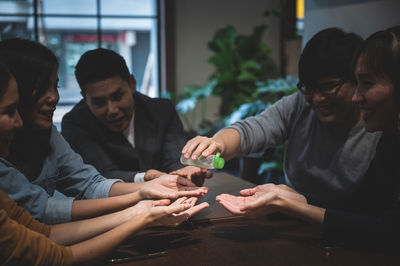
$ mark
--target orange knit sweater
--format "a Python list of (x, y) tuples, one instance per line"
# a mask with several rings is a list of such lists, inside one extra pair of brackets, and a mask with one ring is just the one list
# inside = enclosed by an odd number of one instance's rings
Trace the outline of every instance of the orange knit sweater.
[(71, 249), (57, 244), (48, 238), (50, 231), (50, 226), (43, 224), (36, 220), (28, 213), (21, 208), (2, 191), (0, 189), (0, 265), (72, 265), (72, 254)]

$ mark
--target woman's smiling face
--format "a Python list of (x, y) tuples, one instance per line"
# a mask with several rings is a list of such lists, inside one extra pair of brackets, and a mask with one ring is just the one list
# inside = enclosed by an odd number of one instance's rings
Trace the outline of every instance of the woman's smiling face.
[(0, 157), (7, 157), (9, 151), (9, 147), (17, 129), (22, 126), (22, 120), (17, 110), (17, 106), (19, 98), (18, 93), (18, 89), (17, 84), (13, 76), (9, 81), (7, 89), (4, 95), (0, 99)]
[(392, 82), (387, 78), (379, 78), (368, 72), (364, 66), (362, 58), (356, 63), (355, 74), (357, 82), (357, 87), (352, 100), (359, 105), (362, 113), (362, 117), (365, 122), (366, 130), (370, 132), (388, 130), (392, 130), (395, 128), (398, 118), (399, 109), (394, 92), (394, 87)]
[(48, 87), (44, 93), (33, 105), (29, 113), (27, 113), (26, 118), (28, 119), (29, 123), (33, 125), (36, 129), (50, 129), (53, 124), (53, 115), (57, 104), (59, 100), (58, 85), (58, 81), (57, 68), (51, 74)]

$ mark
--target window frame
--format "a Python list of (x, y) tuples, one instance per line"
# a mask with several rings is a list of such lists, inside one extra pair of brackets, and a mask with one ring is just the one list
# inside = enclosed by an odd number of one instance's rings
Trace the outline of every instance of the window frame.
[[(33, 33), (34, 41), (39, 42), (40, 40), (40, 30), (39, 26), (40, 22), (39, 20), (43, 18), (50, 17), (58, 18), (62, 17), (75, 18), (87, 18), (96, 19), (97, 48), (102, 48), (102, 38), (103, 32), (101, 23), (102, 19), (113, 19), (117, 18), (126, 19), (151, 19), (155, 20), (156, 28), (156, 35), (157, 51), (158, 55), (156, 59), (156, 63), (158, 67), (158, 95), (161, 96), (166, 92), (166, 67), (165, 58), (166, 60), (165, 51), (166, 53), (165, 44), (165, 6), (167, 1), (163, 0), (155, 0), (155, 15), (110, 15), (101, 13), (101, 0), (96, 0), (96, 14), (81, 14), (59, 13), (55, 14), (53, 13), (39, 12), (39, 0), (32, 0), (33, 12), (19, 13), (5, 13), (0, 11), (0, 17), (33, 17)], [(60, 105), (64, 105), (61, 101)]]

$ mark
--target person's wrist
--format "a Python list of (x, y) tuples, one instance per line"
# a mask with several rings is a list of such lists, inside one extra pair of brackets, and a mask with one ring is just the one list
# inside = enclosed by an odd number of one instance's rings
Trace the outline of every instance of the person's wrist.
[(293, 216), (297, 218), (302, 218), (302, 214), (306, 212), (307, 210), (308, 204), (297, 201), (284, 196), (280, 196), (280, 199), (278, 203), (279, 207), (278, 207), (281, 212), (289, 216)]
[(275, 198), (271, 201), (273, 202), (268, 203), (269, 206), (273, 206), (279, 211), (281, 211), (288, 207), (289, 202), (288, 202), (286, 197), (279, 193), (275, 192)]
[(139, 189), (138, 193), (140, 200), (144, 200), (149, 199), (148, 194), (148, 192), (146, 188), (140, 188), (140, 191)]
[(122, 211), (122, 216), (120, 217), (121, 221), (125, 222), (130, 220), (134, 218), (137, 214), (137, 213), (134, 206), (127, 208), (126, 209)]
[(145, 227), (153, 227), (155, 225), (156, 221), (155, 217), (154, 216), (151, 211), (151, 209), (148, 210), (143, 213), (143, 218), (145, 222)]
[(144, 228), (150, 227), (152, 223), (152, 220), (149, 214), (150, 212), (151, 211), (148, 211), (141, 213), (137, 215), (132, 219), (129, 220), (131, 221), (139, 224), (139, 227)]
[(129, 196), (129, 202), (131, 205), (135, 204), (139, 201), (142, 200), (142, 196), (140, 195), (140, 191), (142, 190), (141, 188), (137, 191), (133, 192), (129, 194), (130, 198)]
[(215, 143), (217, 148), (217, 152), (219, 152), (223, 155), (224, 155), (225, 149), (225, 148), (222, 142), (220, 142), (215, 139), (214, 138), (214, 143)]

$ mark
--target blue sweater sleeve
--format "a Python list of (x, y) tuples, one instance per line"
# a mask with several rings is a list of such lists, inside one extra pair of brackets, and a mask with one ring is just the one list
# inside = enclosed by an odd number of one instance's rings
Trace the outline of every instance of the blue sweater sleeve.
[(40, 186), (32, 184), (29, 181), (25, 176), (4, 159), (0, 157), (0, 189), (7, 193), (9, 197), (18, 203), (22, 207), (27, 211), (34, 217), (40, 220), (44, 221), (46, 207), (49, 197), (48, 193)]
[(63, 137), (55, 128), (53, 128), (51, 140), (51, 145), (53, 149), (53, 156), (56, 156), (58, 171), (57, 189), (64, 194), (68, 196), (73, 197), (76, 199), (92, 199), (108, 197), (112, 185), (116, 182), (123, 182), (119, 179), (108, 179), (104, 177), (92, 166), (84, 163), (80, 155), (79, 155), (72, 150), (70, 146)]

